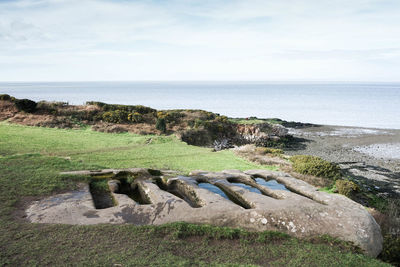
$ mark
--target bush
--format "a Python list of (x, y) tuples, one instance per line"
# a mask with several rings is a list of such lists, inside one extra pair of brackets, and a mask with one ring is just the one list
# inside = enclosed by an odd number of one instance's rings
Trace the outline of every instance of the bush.
[(135, 123), (139, 123), (143, 121), (144, 119), (143, 115), (139, 114), (141, 113), (135, 112), (133, 113), (129, 113), (128, 116), (128, 121), (130, 121)]
[(265, 139), (265, 138), (255, 141), (257, 142), (255, 143), (257, 147), (264, 147), (281, 148), (279, 149), (286, 148), (290, 148), (297, 145), (298, 142), (296, 138), (291, 135), (286, 135), (288, 136), (281, 136), (278, 138), (269, 138)]
[(144, 106), (140, 105), (135, 105), (137, 106), (131, 106), (137, 113), (142, 114), (155, 113), (156, 111), (156, 110), (149, 107)]
[(17, 107), (19, 111), (29, 112), (30, 113), (35, 111), (36, 109), (37, 103), (34, 101), (27, 99), (16, 99), (15, 101), (16, 107)]
[(318, 157), (305, 155), (297, 155), (290, 158), (293, 168), (296, 172), (307, 175), (313, 175), (319, 177), (327, 178), (335, 180), (341, 178), (340, 168), (335, 164), (324, 160)]
[(347, 180), (336, 180), (335, 185), (338, 192), (338, 193), (346, 196), (349, 197), (353, 195), (353, 193), (357, 192), (360, 190), (359, 186), (355, 183), (351, 181)]
[(190, 145), (203, 146), (208, 146), (212, 145), (212, 140), (210, 135), (206, 130), (202, 129), (191, 129), (185, 131), (181, 133), (181, 140), (185, 142)]
[(0, 94), (0, 100), (7, 101), (14, 101), (15, 99), (15, 98), (7, 94)]
[(166, 122), (164, 118), (158, 118), (156, 122), (156, 129), (162, 132), (163, 133), (165, 133), (167, 129), (166, 128)]
[(88, 101), (87, 100), (86, 105), (94, 105), (99, 107), (103, 107), (108, 104), (105, 103), (96, 101)]
[(389, 235), (385, 235), (387, 236), (384, 236), (383, 249), (380, 255), (381, 259), (394, 265), (395, 266), (400, 266), (400, 237), (393, 236)]
[(258, 153), (263, 154), (270, 154), (274, 156), (280, 156), (284, 153), (282, 149), (271, 148), (261, 147), (257, 147), (256, 150)]
[(97, 105), (103, 109), (105, 111), (116, 111), (118, 110), (123, 111), (129, 113), (133, 113), (138, 112), (136, 113), (143, 114), (154, 113), (157, 111), (156, 110), (149, 107), (144, 106), (140, 105), (133, 106), (131, 105), (125, 105), (109, 104), (105, 104), (100, 102), (95, 105)]
[(157, 112), (157, 118), (163, 118), (168, 123), (173, 123), (171, 122), (178, 123), (181, 118), (185, 117), (185, 114), (177, 111), (161, 111)]
[(66, 102), (55, 102), (39, 101), (36, 106), (36, 109), (39, 110), (44, 111), (50, 113), (56, 113), (59, 108), (63, 107), (68, 106), (68, 103)]
[(228, 117), (224, 116), (219, 116), (215, 118), (215, 122), (216, 121), (224, 123), (227, 123), (228, 121)]
[(112, 111), (104, 112), (102, 116), (103, 120), (103, 121), (113, 123), (123, 123), (128, 121), (128, 112), (121, 110), (114, 110), (116, 111)]
[(214, 114), (214, 113), (202, 110), (198, 111), (200, 112), (200, 119), (203, 120), (214, 120), (216, 118), (216, 114)]
[(117, 111), (117, 110), (129, 113), (138, 113), (144, 115), (142, 114), (156, 113), (156, 110), (149, 107), (144, 106), (140, 105), (127, 105), (109, 104), (101, 102), (95, 101), (88, 101), (87, 100), (86, 105), (94, 105), (99, 107), (104, 111), (108, 112)]

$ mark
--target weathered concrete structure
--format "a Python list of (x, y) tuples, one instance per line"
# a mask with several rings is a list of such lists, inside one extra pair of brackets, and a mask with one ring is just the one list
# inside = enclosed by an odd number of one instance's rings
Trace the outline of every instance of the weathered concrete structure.
[[(285, 173), (265, 170), (252, 170), (244, 172), (233, 170), (218, 172), (193, 171), (190, 175), (166, 178), (162, 174), (142, 169), (126, 169), (120, 170), (85, 171), (71, 173), (99, 177), (107, 177), (114, 206), (96, 210), (94, 198), (86, 184), (76, 191), (58, 195), (35, 202), (26, 210), (28, 219), (32, 222), (43, 223), (86, 224), (111, 223), (115, 224), (130, 223), (138, 225), (157, 225), (170, 222), (183, 221), (193, 223), (205, 223), (222, 226), (240, 227), (245, 229), (258, 231), (273, 230), (285, 232), (297, 237), (306, 237), (325, 234), (352, 242), (360, 247), (370, 256), (377, 256), (382, 248), (382, 238), (379, 226), (363, 206), (341, 195), (321, 192), (314, 187)], [(267, 181), (275, 180), (275, 188), (271, 188)], [(127, 175), (133, 177), (130, 184), (123, 177)]]

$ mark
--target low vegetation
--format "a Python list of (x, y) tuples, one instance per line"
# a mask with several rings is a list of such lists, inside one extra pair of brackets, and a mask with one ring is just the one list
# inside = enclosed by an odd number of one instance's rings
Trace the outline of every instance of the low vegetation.
[(265, 147), (258, 147), (256, 150), (258, 153), (271, 155), (272, 156), (279, 157), (283, 155), (284, 153), (285, 152), (281, 149)]
[(253, 117), (243, 118), (230, 118), (229, 120), (234, 123), (241, 124), (260, 124), (264, 123), (277, 124), (287, 127), (295, 128), (314, 127), (318, 127), (318, 125), (308, 123), (304, 123), (291, 121), (287, 121), (277, 118), (267, 118), (265, 119), (252, 116)]
[(335, 185), (336, 188), (338, 193), (344, 195), (348, 197), (350, 197), (360, 190), (359, 186), (355, 183), (354, 182), (349, 180), (345, 180), (339, 179), (340, 180), (336, 180)]
[(315, 156), (303, 155), (295, 155), (290, 158), (294, 171), (295, 171), (301, 174), (310, 175), (315, 175), (313, 176), (328, 178), (334, 180), (341, 178), (340, 168), (336, 164), (326, 161), (321, 158)]
[[(9, 122), (32, 126), (63, 128), (75, 128), (90, 127), (94, 130), (104, 132), (128, 132), (142, 134), (168, 134), (175, 133), (184, 141), (192, 145), (212, 147), (215, 143), (219, 144), (225, 140), (230, 144), (219, 149), (229, 148), (233, 144), (240, 145), (254, 142), (258, 146), (283, 148), (293, 144), (296, 140), (288, 136), (282, 136), (273, 132), (273, 124), (284, 124), (285, 122), (278, 119), (267, 120), (254, 118), (249, 120), (239, 119), (230, 119), (219, 114), (201, 110), (156, 110), (152, 108), (140, 105), (128, 105), (110, 104), (94, 101), (89, 101), (84, 105), (70, 105), (64, 102), (50, 102), (44, 101), (36, 102), (26, 99), (17, 99), (8, 95), (0, 95), (0, 120), (8, 119)], [(266, 137), (252, 141), (243, 137), (237, 130), (242, 124), (252, 124), (248, 122), (257, 122), (262, 123), (262, 128), (271, 130)]]

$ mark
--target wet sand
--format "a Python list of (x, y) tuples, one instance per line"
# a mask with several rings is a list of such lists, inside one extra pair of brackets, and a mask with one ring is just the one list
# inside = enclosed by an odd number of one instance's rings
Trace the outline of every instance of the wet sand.
[(285, 152), (290, 155), (299, 154), (314, 155), (339, 164), (344, 171), (345, 175), (366, 184), (366, 186), (383, 194), (388, 194), (396, 197), (400, 197), (400, 130), (364, 128), (356, 127), (334, 126), (323, 125), (319, 126), (296, 129), (291, 128), (290, 133), (301, 140), (300, 145), (296, 148)]

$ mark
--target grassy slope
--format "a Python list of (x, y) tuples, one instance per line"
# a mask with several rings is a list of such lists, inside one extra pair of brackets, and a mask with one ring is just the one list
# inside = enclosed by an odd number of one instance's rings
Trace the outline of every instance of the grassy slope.
[(167, 168), (187, 173), (195, 169), (204, 169), (214, 171), (218, 171), (226, 169), (239, 169), (264, 168), (260, 166), (237, 157), (230, 151), (211, 152), (211, 149), (187, 145), (172, 136), (144, 136), (128, 134), (110, 134), (91, 131), (90, 129), (82, 130), (63, 130), (50, 128), (28, 127), (1, 123), (0, 128), (0, 155), (6, 156), (15, 154), (38, 153), (49, 156), (70, 157), (73, 162), (78, 161), (104, 168), (148, 167), (157, 168)]
[[(112, 225), (83, 226), (30, 224), (16, 219), (14, 213), (19, 203), (28, 197), (48, 195), (53, 192), (75, 187), (72, 177), (60, 177), (59, 171), (93, 168), (118, 167), (166, 167), (187, 172), (192, 169), (219, 170), (233, 168), (245, 169), (259, 167), (236, 157), (229, 151), (214, 153), (208, 149), (190, 146), (178, 141), (174, 137), (136, 136), (125, 134), (106, 134), (83, 130), (75, 131), (17, 126), (2, 123), (0, 127), (0, 235), (0, 265), (24, 266), (29, 265), (101, 265), (110, 266), (114, 264), (133, 265), (206, 265), (211, 263), (231, 264), (292, 265), (381, 266), (381, 262), (319, 242), (315, 244), (279, 235), (248, 233), (230, 229), (177, 224), (159, 227), (138, 227), (131, 225), (116, 226)], [(154, 139), (149, 145), (145, 142), (150, 138)], [(70, 160), (60, 157), (72, 157)]]

